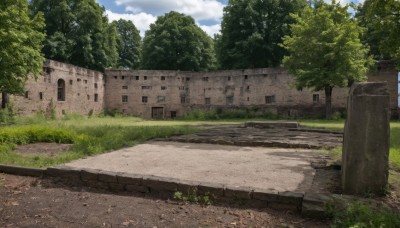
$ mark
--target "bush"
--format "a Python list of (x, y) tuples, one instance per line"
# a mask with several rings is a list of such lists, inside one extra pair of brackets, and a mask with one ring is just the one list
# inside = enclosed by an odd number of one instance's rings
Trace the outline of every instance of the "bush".
[(8, 125), (11, 124), (15, 123), (15, 116), (13, 112), (12, 108), (8, 107), (10, 108), (4, 109), (0, 109), (0, 124)]
[(209, 111), (195, 110), (184, 115), (181, 119), (186, 120), (194, 121), (195, 120), (212, 120), (235, 119), (244, 119), (253, 118), (274, 119), (278, 119), (278, 115), (272, 113), (260, 111), (258, 108), (251, 108), (232, 110), (224, 110), (220, 108), (218, 108), (214, 111)]

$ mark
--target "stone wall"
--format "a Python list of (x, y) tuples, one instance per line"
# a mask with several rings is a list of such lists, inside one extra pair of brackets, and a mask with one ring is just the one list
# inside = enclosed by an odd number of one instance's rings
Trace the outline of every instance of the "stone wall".
[[(188, 112), (199, 109), (204, 110), (230, 110), (248, 108), (256, 109), (260, 111), (291, 117), (324, 115), (325, 109), (325, 96), (323, 91), (315, 92), (304, 88), (301, 92), (295, 88), (294, 79), (287, 71), (281, 68), (272, 68), (203, 72), (159, 71), (150, 71), (106, 70), (105, 74), (98, 72), (54, 61), (48, 60), (43, 66), (44, 73), (37, 80), (31, 79), (26, 83), (26, 91), (24, 95), (11, 97), (16, 112), (21, 115), (31, 115), (39, 111), (49, 112), (53, 107), (59, 117), (64, 113), (78, 113), (86, 115), (93, 111), (94, 115), (105, 109), (118, 111), (126, 114), (148, 118), (169, 118), (183, 115)], [(381, 62), (378, 70), (369, 75), (369, 81), (387, 81), (390, 95), (392, 113), (397, 113), (398, 100), (397, 73), (392, 64), (387, 62)], [(345, 111), (347, 100), (348, 88), (334, 88), (332, 97), (334, 110)], [(65, 101), (58, 99), (58, 82), (60, 78), (65, 81)]]
[[(265, 68), (261, 69), (235, 70), (227, 71), (205, 72), (155, 71), (140, 71), (110, 70), (106, 71), (106, 109), (114, 109), (129, 115), (142, 116), (146, 118), (153, 118), (159, 112), (162, 117), (169, 118), (175, 115), (180, 116), (195, 109), (210, 110), (218, 108), (223, 109), (237, 109), (249, 107), (256, 107), (260, 110), (286, 116), (298, 116), (324, 114), (325, 92), (316, 92), (306, 89), (299, 91), (295, 87), (293, 78), (283, 68)], [(333, 109), (345, 109), (348, 89), (335, 88), (333, 92)]]
[[(43, 74), (36, 80), (32, 77), (27, 81), (24, 94), (20, 96), (11, 96), (10, 99), (13, 105), (15, 112), (20, 115), (32, 115), (40, 111), (49, 113), (53, 109), (58, 117), (66, 113), (78, 113), (88, 115), (90, 111), (96, 114), (104, 110), (104, 77), (102, 73), (55, 61), (47, 60), (43, 66)], [(58, 83), (60, 79), (64, 81), (64, 95), (63, 99), (59, 99), (58, 88)]]

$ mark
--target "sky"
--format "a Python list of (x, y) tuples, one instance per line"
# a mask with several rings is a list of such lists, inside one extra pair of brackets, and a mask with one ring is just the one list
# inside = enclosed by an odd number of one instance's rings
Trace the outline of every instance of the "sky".
[[(146, 30), (149, 28), (150, 24), (155, 22), (158, 16), (160, 16), (173, 10), (193, 17), (198, 25), (208, 34), (212, 36), (220, 31), (220, 26), (223, 14), (223, 9), (229, 0), (96, 0), (99, 4), (104, 6), (109, 19), (111, 21), (122, 19), (131, 20), (140, 31), (142, 38), (144, 35)], [(363, 0), (338, 0), (340, 3), (345, 4), (351, 2), (357, 3), (365, 1)]]

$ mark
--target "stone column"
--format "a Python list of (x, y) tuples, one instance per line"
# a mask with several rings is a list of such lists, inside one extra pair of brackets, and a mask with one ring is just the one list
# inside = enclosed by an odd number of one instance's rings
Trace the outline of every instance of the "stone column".
[(390, 105), (389, 94), (387, 90), (387, 84), (383, 82), (375, 83), (356, 83), (351, 87), (348, 100), (347, 117), (344, 134), (342, 161), (342, 186), (344, 194), (382, 194), (387, 186), (388, 182), (388, 162), (390, 138)]

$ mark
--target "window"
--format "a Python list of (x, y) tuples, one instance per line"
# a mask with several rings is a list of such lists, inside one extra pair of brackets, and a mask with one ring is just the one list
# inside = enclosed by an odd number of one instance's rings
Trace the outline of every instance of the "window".
[(124, 80), (125, 78), (125, 76), (121, 76), (121, 80)]
[(180, 86), (179, 89), (180, 90), (185, 90), (185, 87), (184, 86)]
[(25, 91), (25, 93), (24, 97), (28, 99), (29, 97), (29, 91)]
[(231, 81), (231, 77), (229, 75), (228, 80), (229, 81)]
[(203, 77), (203, 81), (208, 81), (209, 79), (209, 77)]
[(123, 95), (122, 98), (122, 103), (128, 103), (128, 96), (127, 95)]
[(250, 101), (250, 99), (251, 98), (247, 97), (247, 101)]
[(246, 89), (246, 91), (250, 91), (250, 86), (247, 86)]
[(119, 77), (115, 76), (113, 77), (116, 79)]
[(206, 105), (210, 105), (211, 103), (211, 98), (205, 98), (205, 103)]
[(161, 76), (161, 80), (165, 81), (164, 80), (166, 79), (165, 76)]
[(84, 80), (84, 82), (86, 85), (88, 81), (86, 80)]
[(43, 100), (43, 92), (39, 92), (39, 99), (42, 100)]
[(142, 86), (142, 90), (150, 90), (153, 88), (150, 86)]
[(165, 86), (161, 86), (161, 90), (166, 90), (168, 88)]
[(94, 102), (98, 102), (98, 94), (94, 94)]
[(190, 78), (188, 77), (186, 77), (186, 81), (190, 81)]
[(90, 100), (90, 95), (87, 95), (87, 100)]
[(80, 82), (81, 80), (82, 79), (78, 78), (77, 81)]
[(148, 97), (146, 96), (142, 96), (142, 103), (147, 103), (148, 101)]
[(71, 85), (73, 85), (73, 80), (70, 80), (69, 83)]
[(138, 76), (136, 76), (135, 79), (138, 80), (141, 78)]
[(185, 104), (186, 102), (186, 97), (185, 96), (181, 96), (180, 98), (181, 104)]
[(245, 75), (244, 78), (246, 81), (248, 79), (248, 75)]
[(266, 104), (276, 103), (275, 102), (275, 95), (271, 95), (273, 96), (266, 96), (265, 99)]
[(170, 113), (171, 115), (172, 120), (173, 119), (177, 117), (177, 112), (175, 111), (171, 111)]
[(319, 94), (313, 94), (313, 103), (319, 103)]
[[(60, 101), (65, 101), (65, 81), (63, 79), (59, 79), (57, 83), (58, 88), (57, 91), (57, 100)], [(79, 78), (78, 80), (80, 80)]]
[(164, 103), (165, 101), (165, 96), (158, 96), (157, 98), (157, 102), (160, 103)]
[(231, 105), (233, 103), (234, 97), (232, 96), (227, 96), (226, 99), (226, 103), (227, 105)]
[(97, 89), (98, 88), (98, 84), (96, 83), (94, 83), (94, 88)]
[(144, 76), (144, 80), (147, 80), (148, 77), (146, 76)]
[(124, 90), (128, 89), (128, 86), (122, 86), (122, 89), (126, 89)]

